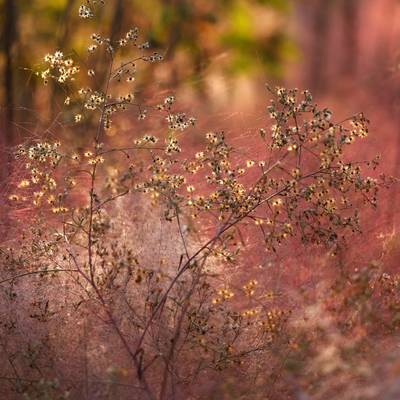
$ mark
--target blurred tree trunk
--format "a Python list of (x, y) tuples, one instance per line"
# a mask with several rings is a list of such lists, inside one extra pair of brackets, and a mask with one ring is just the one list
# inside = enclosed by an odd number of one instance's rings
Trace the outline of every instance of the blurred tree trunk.
[[(169, 23), (167, 47), (165, 56), (168, 60), (173, 58), (178, 44), (181, 31), (184, 13), (185, 6), (184, 1), (180, 0), (164, 0), (166, 10), (168, 13), (170, 19)], [(174, 12), (171, 11), (174, 10)]]
[(70, 21), (75, 0), (67, 0), (65, 6), (63, 13), (62, 21), (60, 21), (62, 25), (62, 27), (58, 36), (57, 42), (57, 46), (60, 50), (61, 49), (65, 48), (66, 45), (68, 40), (70, 29)]
[(15, 105), (14, 98), (14, 73), (13, 52), (16, 39), (17, 9), (15, 0), (5, 0), (4, 5), (4, 22), (2, 34), (2, 38), (4, 55), (4, 69), (3, 73), (4, 85), (4, 124), (2, 144), (6, 151), (0, 153), (0, 161), (2, 165), (0, 173), (0, 193), (2, 196), (2, 201), (0, 201), (0, 219), (2, 223), (0, 227), (0, 236), (4, 237), (9, 227), (10, 221), (7, 209), (3, 203), (4, 200), (5, 190), (10, 172), (10, 156), (9, 147), (15, 143), (14, 130), (14, 109)]
[(328, 37), (331, 18), (332, 6), (334, 0), (318, 0), (310, 4), (314, 9), (312, 25), (311, 63), (310, 68), (309, 84), (308, 86), (313, 89), (314, 93), (318, 94), (325, 88), (326, 72), (328, 52)]
[(344, 73), (349, 76), (354, 76), (356, 71), (358, 51), (358, 42), (357, 38), (358, 22), (358, 9), (359, 5), (357, 0), (343, 0), (342, 5), (342, 14), (344, 33), (344, 57), (342, 69)]
[(115, 42), (118, 38), (118, 37), (121, 33), (124, 26), (123, 20), (124, 14), (124, 1), (122, 0), (116, 0), (115, 5), (115, 9), (111, 23), (110, 30), (109, 38), (111, 39), (111, 42)]
[(16, 38), (16, 32), (17, 12), (15, 0), (5, 0), (4, 7), (4, 12), (5, 18), (2, 35), (3, 36), (4, 56), (4, 70), (3, 74), (4, 84), (4, 94), (5, 116), (5, 133), (4, 137), (5, 145), (10, 147), (14, 142), (13, 126), (14, 116), (14, 76), (13, 53), (13, 49)]
[[(381, 94), (381, 103), (388, 114), (388, 120), (394, 118), (397, 137), (396, 140), (396, 152), (392, 168), (392, 175), (397, 178), (400, 165), (400, 120), (399, 116), (400, 110), (400, 71), (398, 67), (400, 64), (400, 57), (398, 51), (398, 46), (399, 36), (395, 36), (398, 23), (398, 15), (395, 11), (396, 3), (392, 0), (386, 0), (381, 10), (385, 23), (386, 29), (382, 29), (380, 33), (380, 38), (375, 53), (375, 72), (380, 81), (384, 81), (383, 89), (377, 88)], [(388, 202), (387, 209), (388, 222), (395, 224), (398, 219), (398, 211), (397, 207), (393, 207), (393, 204), (397, 204), (400, 200), (400, 192), (397, 187), (393, 192), (391, 200)], [(397, 40), (393, 41), (394, 37)], [(373, 90), (376, 89), (376, 84)]]

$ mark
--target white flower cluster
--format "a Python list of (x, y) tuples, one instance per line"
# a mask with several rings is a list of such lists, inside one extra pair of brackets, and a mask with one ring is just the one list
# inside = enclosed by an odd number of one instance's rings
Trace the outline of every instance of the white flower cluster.
[(48, 64), (48, 68), (41, 72), (40, 76), (41, 76), (45, 83), (47, 83), (49, 78), (54, 79), (60, 83), (64, 83), (68, 81), (68, 80), (73, 81), (74, 79), (74, 75), (79, 72), (79, 67), (74, 65), (74, 61), (70, 58), (66, 59), (61, 51), (57, 51), (53, 54), (48, 54), (44, 57), (44, 61)]
[(85, 5), (81, 5), (79, 8), (79, 17), (85, 19), (91, 18), (93, 17), (93, 13), (90, 7), (89, 7)]

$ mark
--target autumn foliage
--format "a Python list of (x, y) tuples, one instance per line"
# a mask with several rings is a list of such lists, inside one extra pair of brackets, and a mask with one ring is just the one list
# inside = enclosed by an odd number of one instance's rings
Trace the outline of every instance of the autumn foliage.
[[(380, 157), (360, 160), (352, 149), (369, 136), (369, 120), (360, 112), (338, 122), (330, 109), (316, 106), (309, 91), (265, 86), (265, 96), (269, 101), (264, 121), (252, 138), (256, 150), (251, 158), (236, 147), (220, 127), (202, 134), (201, 143), (189, 147), (188, 138), (196, 127), (196, 115), (179, 110), (183, 107), (173, 94), (155, 96), (148, 100), (136, 97), (135, 84), (140, 69), (163, 60), (161, 55), (152, 51), (134, 27), (115, 40), (93, 33), (88, 40), (86, 61), (58, 50), (46, 55), (35, 74), (47, 85), (59, 85), (64, 92), (65, 117), (71, 130), (81, 130), (88, 139), (83, 147), (61, 137), (32, 138), (14, 147), (7, 201), (11, 222), (10, 233), (0, 247), (1, 344), (0, 393), (8, 399), (352, 399), (398, 398), (396, 379), (398, 347), (395, 340), (400, 321), (399, 275), (389, 269), (400, 249), (396, 234), (381, 234), (374, 245), (374, 259), (363, 260), (353, 257), (353, 247), (365, 240), (366, 217), (378, 212), (380, 194), (397, 183), (380, 172)], [(110, 134), (128, 114), (136, 119), (133, 133), (117, 140)], [(78, 9), (82, 20), (90, 19), (103, 2), (88, 1)], [(314, 273), (313, 283), (305, 285), (301, 275)], [(384, 345), (385, 351), (377, 351), (377, 343)], [(279, 269), (283, 261), (289, 269)]]

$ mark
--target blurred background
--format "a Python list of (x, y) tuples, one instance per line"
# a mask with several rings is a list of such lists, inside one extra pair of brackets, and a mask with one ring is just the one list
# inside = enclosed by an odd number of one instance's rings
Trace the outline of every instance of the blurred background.
[(39, 78), (33, 75), (43, 55), (56, 49), (62, 49), (67, 53), (85, 53), (90, 33), (97, 32), (116, 40), (134, 25), (139, 27), (145, 40), (149, 40), (153, 47), (165, 55), (166, 61), (160, 64), (145, 67), (136, 88), (139, 93), (174, 92), (181, 103), (186, 105), (203, 122), (202, 126), (213, 125), (215, 129), (231, 129), (239, 136), (264, 121), (267, 98), (265, 83), (310, 89), (318, 102), (333, 108), (339, 118), (363, 110), (371, 120), (373, 133), (364, 150), (369, 154), (381, 153), (384, 157), (386, 171), (396, 175), (400, 160), (400, 78), (400, 0), (178, 0), (108, 0), (94, 22), (80, 23), (77, 11), (81, 0), (0, 0), (1, 45), (0, 50), (0, 92), (2, 145), (12, 145), (51, 123), (61, 110), (65, 96), (54, 87), (43, 88)]

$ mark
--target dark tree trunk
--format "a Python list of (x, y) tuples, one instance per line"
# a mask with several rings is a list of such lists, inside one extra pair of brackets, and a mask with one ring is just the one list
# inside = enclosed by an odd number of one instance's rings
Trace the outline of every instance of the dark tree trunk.
[(9, 227), (10, 222), (7, 208), (4, 202), (10, 169), (10, 154), (9, 149), (15, 143), (14, 130), (14, 109), (15, 105), (14, 96), (14, 73), (13, 50), (16, 39), (16, 31), (17, 12), (15, 0), (5, 0), (4, 5), (4, 24), (2, 32), (2, 45), (4, 53), (4, 68), (3, 72), (4, 86), (4, 121), (3, 132), (1, 140), (0, 147), (4, 147), (6, 151), (0, 153), (0, 192), (1, 196), (0, 207), (0, 237), (4, 238)]
[(60, 21), (62, 25), (62, 27), (58, 36), (57, 43), (58, 48), (60, 49), (64, 49), (67, 43), (70, 30), (70, 20), (72, 13), (73, 7), (76, 0), (67, 0), (63, 13), (62, 21)]
[(4, 95), (5, 117), (5, 130), (4, 141), (6, 146), (12, 145), (14, 142), (13, 126), (14, 116), (14, 76), (13, 53), (13, 49), (16, 36), (16, 13), (17, 13), (15, 0), (5, 0), (4, 10), (5, 19), (2, 34), (3, 38), (4, 54), (5, 58), (3, 78), (4, 80)]
[(124, 9), (124, 1), (122, 0), (116, 0), (115, 7), (115, 9), (112, 21), (111, 20), (110, 34), (109, 36), (112, 42), (113, 42), (118, 39), (118, 35), (120, 35), (123, 28), (124, 28), (123, 23)]

